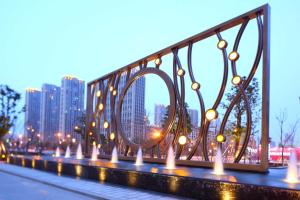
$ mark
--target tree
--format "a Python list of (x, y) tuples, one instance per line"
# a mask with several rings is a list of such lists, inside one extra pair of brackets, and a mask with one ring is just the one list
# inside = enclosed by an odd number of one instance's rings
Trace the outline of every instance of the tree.
[[(246, 111), (246, 104), (245, 100), (241, 95), (234, 107), (233, 110), (234, 116), (234, 120), (231, 121), (229, 125), (229, 129), (225, 130), (225, 134), (229, 135), (233, 137), (235, 141), (235, 152), (237, 152), (241, 137), (242, 133), (246, 131), (246, 127), (242, 125), (243, 116), (245, 115)], [(252, 118), (252, 126), (251, 135), (255, 135), (257, 131), (256, 128), (260, 118), (260, 111), (261, 113), (259, 90), (259, 83), (257, 79), (258, 78), (253, 78), (253, 79), (246, 89), (245, 92), (246, 96), (247, 96), (250, 109)], [(228, 109), (230, 104), (235, 97), (236, 97), (239, 92), (239, 87), (235, 86), (232, 86), (229, 92), (225, 94), (226, 98), (226, 103), (221, 103), (221, 107), (227, 110)], [(242, 77), (242, 83), (246, 82), (246, 77)]]
[(282, 111), (282, 109), (277, 117), (276, 115), (276, 121), (277, 119), (280, 129), (280, 145), (282, 149), (281, 150), (281, 157), (282, 165), (284, 165), (284, 151), (285, 145), (286, 141), (285, 143), (283, 136), (284, 138), (284, 132), (283, 128), (284, 130), (284, 125), (287, 119), (286, 115), (286, 111)]
[[(4, 136), (8, 134), (10, 129), (14, 126), (19, 114), (25, 111), (25, 107), (19, 110), (17, 108), (18, 104), (21, 99), (21, 95), (17, 92), (6, 85), (0, 85), (0, 143), (4, 144), (2, 141), (4, 137)], [(4, 148), (2, 148), (2, 151), (4, 151)], [(0, 153), (1, 155), (1, 150)]]
[[(191, 120), (190, 116), (187, 111), (189, 106), (188, 105), (186, 102), (184, 107), (186, 115), (186, 120), (187, 132), (189, 135), (192, 131), (193, 125), (191, 124)], [(178, 125), (179, 113), (178, 109), (177, 108), (176, 113), (175, 123), (173, 123), (173, 125), (170, 131), (170, 133), (174, 135)], [(170, 106), (168, 105), (166, 109), (166, 111), (164, 117), (162, 121), (162, 127), (164, 127), (167, 120), (169, 116), (168, 117), (169, 109)]]

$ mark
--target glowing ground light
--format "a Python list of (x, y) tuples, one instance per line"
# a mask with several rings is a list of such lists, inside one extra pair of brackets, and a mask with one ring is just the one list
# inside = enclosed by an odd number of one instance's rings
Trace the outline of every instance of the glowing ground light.
[(106, 120), (103, 125), (103, 126), (106, 130), (109, 126), (109, 124)]
[(113, 90), (113, 96), (116, 96), (117, 92), (116, 90)]
[(110, 135), (110, 140), (114, 140), (115, 138), (115, 133), (113, 131)]
[(186, 72), (182, 69), (178, 69), (177, 74), (179, 76), (183, 76), (185, 73)]
[(178, 140), (179, 144), (182, 145), (186, 144), (187, 140), (186, 136), (182, 135), (181, 135)]
[(96, 96), (99, 97), (101, 96), (101, 91), (99, 91), (101, 90), (97, 91)]
[(104, 106), (102, 103), (100, 103), (98, 108), (99, 108), (100, 111), (103, 110)]
[(241, 83), (241, 79), (242, 80), (240, 76), (237, 75), (233, 77), (231, 81), (233, 85), (237, 85)]
[(113, 86), (110, 86), (109, 90), (112, 92), (114, 90)]
[(217, 45), (218, 48), (222, 50), (223, 49), (227, 47), (227, 42), (224, 40), (220, 40)]
[(224, 135), (220, 134), (219, 133), (216, 137), (216, 141), (220, 143), (225, 142), (226, 139)]
[(161, 58), (156, 58), (158, 59), (154, 59), (156, 60), (154, 61), (156, 66), (159, 66), (162, 62)]
[(229, 55), (229, 60), (234, 61), (235, 61), (239, 58), (239, 54), (235, 51), (232, 51)]
[(218, 114), (216, 110), (212, 109), (208, 109), (206, 112), (206, 116), (205, 114), (207, 120), (210, 121), (216, 119), (218, 116)]
[(200, 88), (200, 84), (196, 82), (193, 82), (191, 86), (192, 89), (194, 90), (198, 90)]

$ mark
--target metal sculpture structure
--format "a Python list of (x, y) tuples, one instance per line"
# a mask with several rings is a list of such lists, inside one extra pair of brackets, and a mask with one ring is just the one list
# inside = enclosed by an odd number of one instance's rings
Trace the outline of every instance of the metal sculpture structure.
[[(218, 136), (222, 139), (229, 116), (238, 100), (242, 98), (245, 102), (246, 118), (245, 136), (244, 141), (240, 149), (236, 154), (232, 163), (225, 163), (226, 168), (245, 170), (259, 171), (263, 172), (268, 170), (269, 113), (269, 22), (269, 5), (264, 5), (235, 18), (152, 54), (104, 76), (89, 83), (87, 90), (87, 128), (85, 136), (86, 146), (89, 147), (91, 142), (91, 136), (94, 140), (99, 141), (99, 129), (104, 129), (106, 133), (103, 137), (106, 137), (111, 146), (117, 145), (123, 157), (130, 157), (128, 152), (136, 152), (139, 146), (146, 150), (151, 150), (151, 158), (147, 161), (158, 162), (162, 162), (161, 157), (161, 150), (158, 148), (161, 141), (165, 139), (175, 122), (177, 123), (175, 134), (170, 144), (176, 149), (176, 158), (178, 163), (183, 164), (197, 166), (212, 166), (212, 162), (209, 159), (207, 144), (208, 131), (211, 121), (218, 118), (218, 109), (223, 98), (230, 74), (229, 73), (231, 68), (232, 83), (239, 91), (233, 99), (221, 120), (221, 125)], [(126, 94), (133, 83), (148, 74), (152, 74), (156, 75), (163, 80), (167, 87), (170, 99), (167, 120), (161, 132), (161, 137), (153, 138), (138, 144), (127, 138), (122, 128), (122, 105)], [(217, 98), (211, 108), (206, 108), (200, 87), (200, 80), (196, 80), (193, 71), (192, 53), (194, 44), (214, 35), (218, 38), (217, 46), (222, 53), (224, 66), (223, 71), (223, 77)], [(252, 125), (251, 107), (249, 105), (248, 98), (245, 92), (252, 80), (262, 59), (262, 85), (261, 140), (260, 164), (239, 164), (246, 150), (250, 137)], [(200, 114), (201, 118), (199, 131), (193, 146), (184, 159), (181, 156), (184, 145), (178, 143), (179, 137), (187, 135), (187, 124), (185, 104), (185, 80), (189, 78), (192, 83), (191, 88), (196, 94), (200, 105)], [(258, 46), (251, 70), (244, 81), (239, 74), (236, 61), (239, 59), (239, 44), (247, 24), (252, 20), (256, 20), (258, 32)], [(222, 37), (222, 31), (241, 25), (234, 42), (232, 51), (228, 52), (228, 41)], [(160, 67), (164, 57), (170, 54), (173, 56), (173, 77), (169, 77)], [(188, 73), (183, 69), (178, 52), (187, 46), (187, 53), (186, 51)], [(201, 148), (202, 161), (197, 161), (193, 160), (195, 153)], [(119, 88), (121, 78), (125, 79), (125, 87)], [(148, 62), (154, 62), (156, 67), (147, 67)], [(107, 107), (108, 111), (104, 112)]]

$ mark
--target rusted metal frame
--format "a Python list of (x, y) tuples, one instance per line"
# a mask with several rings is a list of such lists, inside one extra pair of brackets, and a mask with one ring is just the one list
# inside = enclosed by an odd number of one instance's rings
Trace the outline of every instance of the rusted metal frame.
[(240, 84), (239, 87), (241, 92), (242, 90), (242, 95), (244, 98), (246, 107), (247, 119), (246, 137), (245, 138), (241, 149), (234, 162), (238, 163), (241, 159), (244, 154), (249, 142), (250, 137), (251, 133), (252, 119), (252, 113), (247, 95), (246, 95), (245, 91), (253, 78), (253, 76), (254, 76), (259, 63), (261, 56), (262, 48), (262, 25), (261, 20), (259, 12), (257, 17), (258, 35), (258, 48), (257, 53), (253, 66), (253, 70), (251, 70), (249, 76), (248, 74), (247, 82), (241, 86)]
[[(187, 120), (186, 115), (187, 111), (185, 108), (185, 88), (184, 75), (182, 76), (180, 76), (180, 92), (181, 104), (179, 104), (180, 108), (179, 106), (180, 113), (179, 111), (179, 117), (178, 128), (176, 132), (175, 143), (176, 145), (177, 143), (177, 150), (175, 158), (178, 159), (179, 159), (182, 152), (183, 146), (178, 144), (178, 140), (183, 130), (183, 135), (187, 136)], [(178, 50), (174, 52), (173, 52), (176, 62), (178, 69), (182, 69), (182, 66), (180, 60), (178, 56)]]
[(91, 89), (92, 85), (88, 85), (87, 88), (87, 115), (86, 113), (87, 118), (88, 119), (86, 119), (88, 123), (87, 124), (87, 128), (85, 134), (85, 153), (86, 157), (88, 155), (90, 151), (89, 143), (90, 137), (89, 139), (89, 134), (88, 134), (90, 130), (90, 119), (93, 112), (92, 111), (93, 105), (93, 101), (90, 100), (94, 97), (93, 96)]
[[(116, 116), (118, 133), (120, 134), (125, 144), (129, 146), (132, 151), (137, 150), (139, 146), (142, 146), (143, 148), (150, 149), (161, 141), (170, 130), (172, 128), (174, 121), (176, 109), (175, 98), (175, 94), (173, 85), (172, 81), (168, 75), (164, 72), (158, 69), (154, 68), (145, 68), (136, 73), (129, 79), (121, 93), (120, 98), (118, 103)], [(129, 140), (128, 139), (124, 134), (121, 123), (121, 113), (123, 100), (128, 90), (133, 83), (140, 78), (146, 75), (147, 74), (155, 74), (162, 78), (166, 85), (168, 89), (170, 98), (170, 105), (169, 109), (168, 118), (166, 122), (167, 125), (163, 128), (162, 133), (162, 137), (150, 140), (143, 143), (139, 145)]]
[[(204, 103), (203, 98), (198, 88), (197, 90), (195, 90), (197, 95), (200, 106), (201, 114), (201, 119), (200, 123), (201, 123), (198, 136), (196, 141), (194, 145), (191, 150), (191, 151), (187, 157), (187, 160), (190, 160), (194, 155), (198, 148), (201, 141), (202, 141), (204, 130), (206, 129), (205, 122), (205, 107)], [(193, 74), (192, 61), (192, 48), (193, 42), (189, 42), (188, 53), (188, 69), (190, 78), (192, 82), (196, 82), (196, 81)]]
[(89, 84), (96, 82), (101, 79), (105, 79), (118, 71), (123, 71), (121, 72), (127, 71), (128, 68), (133, 68), (139, 65), (140, 61), (146, 60), (148, 62), (152, 61), (157, 58), (168, 54), (172, 52), (174, 48), (178, 48), (179, 49), (188, 46), (189, 42), (191, 42), (195, 43), (202, 40), (207, 38), (215, 34), (216, 30), (220, 32), (224, 31), (242, 23), (243, 22), (245, 17), (247, 17), (251, 19), (255, 18), (257, 12), (262, 12), (263, 15), (263, 13), (265, 9), (263, 9), (269, 5), (266, 4), (264, 5), (259, 7), (243, 14), (227, 21), (213, 27), (207, 30), (190, 37), (170, 46), (163, 49), (145, 57), (129, 64), (119, 69), (109, 73), (103, 76), (88, 83)]
[[(110, 94), (110, 98), (111, 104), (110, 102), (111, 110), (111, 117), (110, 121), (111, 119), (110, 125), (111, 123), (110, 130), (112, 132), (114, 132), (115, 136), (114, 140), (114, 145), (117, 145), (118, 143), (118, 139), (116, 129), (117, 131), (116, 127), (115, 110), (115, 103), (117, 95), (114, 96), (113, 93), (114, 91), (118, 91), (118, 85), (120, 78), (121, 74), (119, 73), (120, 74), (116, 74), (116, 78), (115, 76), (111, 84), (113, 88), (113, 92), (112, 90)], [(109, 140), (111, 139), (109, 138), (108, 138)]]
[[(107, 104), (106, 106), (107, 98), (107, 97), (109, 89), (112, 79), (112, 78), (111, 76), (108, 80), (107, 78), (107, 82), (104, 90), (103, 98), (103, 102), (104, 108), (102, 111), (101, 113), (100, 111), (100, 119), (101, 119), (101, 115), (103, 114), (103, 118), (104, 122), (107, 121), (107, 115), (106, 117), (107, 111), (106, 113)], [(107, 136), (109, 136), (109, 130), (107, 129), (105, 130), (103, 131), (105, 131)], [(100, 121), (99, 119), (99, 125), (101, 122), (101, 120)], [(104, 81), (103, 84), (104, 86)]]
[[(216, 100), (213, 105), (212, 109), (217, 110), (218, 107), (224, 94), (227, 83), (228, 75), (228, 61), (226, 48), (224, 48), (223, 50), (222, 48), (223, 62), (223, 67), (224, 65), (223, 73), (223, 77), (220, 89)], [(209, 161), (209, 158), (207, 148), (207, 140), (208, 132), (210, 124), (210, 121), (206, 120), (206, 127), (203, 136), (202, 148), (203, 154), (205, 161)], [(216, 34), (218, 38), (219, 41), (222, 40), (222, 37), (220, 33), (218, 32), (216, 32)], [(221, 149), (221, 145), (219, 145), (220, 147)], [(244, 24), (243, 26), (245, 27)]]
[(262, 169), (266, 171), (268, 170), (269, 162), (268, 158), (269, 130), (269, 110), (270, 98), (269, 100), (270, 94), (270, 41), (270, 9), (269, 5), (265, 5), (263, 10), (264, 14), (263, 19), (264, 24), (263, 29), (263, 80), (262, 91), (263, 89), (262, 96), (262, 133), (261, 146), (262, 146), (261, 163)]

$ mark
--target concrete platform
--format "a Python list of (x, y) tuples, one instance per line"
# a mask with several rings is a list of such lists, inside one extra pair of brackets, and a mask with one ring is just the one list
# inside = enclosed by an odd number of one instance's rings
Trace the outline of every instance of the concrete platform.
[(174, 170), (168, 170), (161, 164), (145, 164), (142, 166), (136, 166), (131, 162), (121, 161), (117, 164), (113, 164), (106, 160), (91, 161), (87, 159), (78, 160), (74, 159), (57, 158), (51, 157), (29, 156), (10, 156), (7, 161), (12, 164), (20, 165), (26, 167), (49, 171), (61, 175), (68, 175), (97, 180), (101, 182), (107, 182), (171, 194), (192, 198), (217, 199), (226, 199), (230, 198), (245, 199), (300, 199), (300, 184), (289, 184), (284, 182), (286, 169), (270, 169), (268, 174), (264, 174), (233, 171), (225, 171), (225, 175), (219, 176), (212, 174), (212, 169), (185, 167), (178, 167)]

